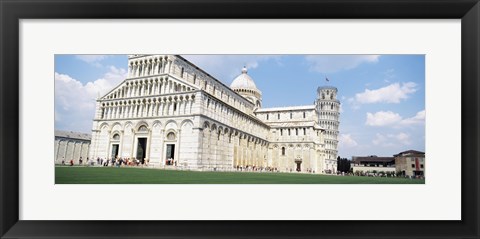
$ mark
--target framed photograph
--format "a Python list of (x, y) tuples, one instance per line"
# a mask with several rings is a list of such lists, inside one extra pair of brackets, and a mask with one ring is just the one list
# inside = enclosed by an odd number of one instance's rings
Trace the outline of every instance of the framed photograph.
[(86, 238), (117, 237), (123, 238), (210, 237), (429, 238), (479, 238), (479, 165), (478, 161), (479, 23), (480, 6), (478, 1), (294, 1), (242, 2), (223, 1), (148, 1), (139, 3), (132, 1), (40, 1), (31, 2), (1, 1), (2, 24), (0, 148), (1, 156), (1, 238), (70, 237)]

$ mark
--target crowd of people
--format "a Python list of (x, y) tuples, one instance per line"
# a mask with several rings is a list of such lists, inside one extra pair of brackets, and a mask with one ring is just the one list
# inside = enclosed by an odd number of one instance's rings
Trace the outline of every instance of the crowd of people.
[(129, 166), (148, 166), (149, 164), (149, 160), (147, 159), (142, 160), (133, 158), (123, 158), (117, 157), (109, 160), (105, 160), (102, 158), (97, 158), (97, 165), (101, 165), (105, 167), (112, 166), (122, 167)]
[[(105, 159), (98, 157), (96, 160), (96, 165), (105, 167), (112, 166), (122, 167), (127, 166), (148, 166), (149, 164), (149, 160), (147, 159), (143, 160), (132, 158), (122, 158), (118, 157), (109, 159)], [(82, 157), (80, 157), (77, 165), (82, 166), (84, 165), (89, 166), (95, 166), (95, 160), (90, 160), (87, 156), (86, 162), (83, 161)], [(67, 165), (72, 166), (76, 165), (74, 159), (72, 159), (67, 162), (63, 159), (62, 158), (61, 164), (66, 166)]]
[(252, 172), (256, 171), (263, 172), (278, 172), (278, 169), (273, 167), (258, 167), (254, 165), (249, 165), (243, 166), (237, 166), (233, 168), (237, 171), (248, 171)]
[[(87, 157), (85, 164), (81, 156), (77, 165), (82, 166), (95, 166), (95, 165), (99, 166), (108, 167), (108, 166), (112, 167), (143, 166), (149, 166), (149, 160), (147, 159), (142, 160), (134, 158), (125, 158), (117, 157), (109, 159), (104, 159), (99, 157), (95, 160), (91, 160)], [(241, 165), (233, 167), (233, 171), (258, 172), (280, 172), (277, 167), (267, 167), (251, 165), (247, 165), (245, 166)], [(168, 165), (177, 166), (177, 162), (172, 159), (167, 159), (164, 164)], [(69, 166), (73, 166), (76, 165), (74, 159), (71, 159), (68, 163)], [(286, 168), (286, 172), (293, 172), (298, 170), (291, 168)], [(315, 170), (311, 169), (307, 169), (306, 172), (309, 173), (315, 173)], [(66, 166), (67, 162), (64, 160), (62, 160), (61, 164)], [(211, 169), (216, 171), (216, 168)]]

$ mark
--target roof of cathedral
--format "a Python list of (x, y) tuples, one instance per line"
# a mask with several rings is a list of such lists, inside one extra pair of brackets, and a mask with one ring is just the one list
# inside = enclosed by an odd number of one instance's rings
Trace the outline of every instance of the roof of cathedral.
[(55, 130), (55, 137), (69, 138), (72, 139), (89, 140), (87, 141), (91, 140), (91, 135), (86, 133), (75, 132), (71, 131), (65, 131)]
[(259, 91), (255, 84), (253, 80), (247, 73), (248, 72), (245, 66), (242, 70), (242, 74), (241, 74), (234, 79), (230, 86), (230, 88), (235, 89), (247, 89), (252, 90)]
[(283, 107), (265, 108), (258, 109), (256, 112), (265, 112), (280, 111), (284, 111), (301, 110), (313, 110), (315, 109), (315, 105), (305, 105), (303, 106), (295, 106)]

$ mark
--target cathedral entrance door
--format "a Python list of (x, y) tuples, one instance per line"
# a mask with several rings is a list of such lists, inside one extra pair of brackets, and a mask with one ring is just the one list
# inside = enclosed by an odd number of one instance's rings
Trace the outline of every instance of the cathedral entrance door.
[(119, 144), (114, 144), (112, 145), (111, 158), (116, 158), (118, 155), (119, 148)]
[(175, 158), (174, 154), (175, 150), (175, 144), (167, 144), (166, 155), (166, 165), (174, 165), (175, 163)]
[(301, 171), (301, 165), (302, 161), (300, 160), (295, 160), (296, 166), (296, 171), (299, 172)]
[(136, 158), (141, 161), (140, 162), (142, 165), (144, 162), (145, 157), (146, 159), (146, 152), (147, 138), (138, 138), (137, 149)]

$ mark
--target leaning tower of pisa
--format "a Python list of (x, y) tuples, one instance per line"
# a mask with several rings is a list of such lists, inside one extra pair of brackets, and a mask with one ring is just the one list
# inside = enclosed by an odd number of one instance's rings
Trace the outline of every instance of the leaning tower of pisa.
[(337, 98), (337, 88), (330, 86), (323, 86), (317, 88), (317, 97), (316, 104), (318, 115), (318, 121), (321, 127), (326, 130), (325, 135), (325, 166), (324, 170), (334, 173), (336, 172), (337, 164), (336, 157), (337, 159), (337, 153), (339, 128), (340, 102)]

